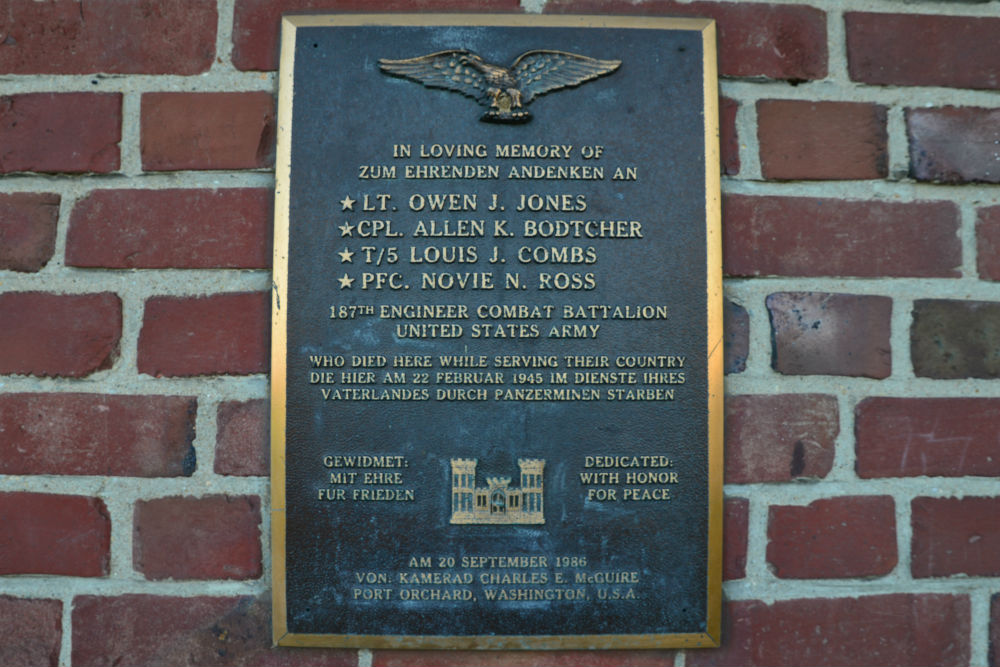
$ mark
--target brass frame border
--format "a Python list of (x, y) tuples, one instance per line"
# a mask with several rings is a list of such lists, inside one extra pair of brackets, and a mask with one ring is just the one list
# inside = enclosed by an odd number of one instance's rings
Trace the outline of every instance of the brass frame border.
[[(272, 637), (276, 645), (306, 647), (444, 649), (636, 649), (716, 647), (721, 643), (723, 472), (723, 360), (721, 211), (716, 30), (715, 20), (687, 18), (498, 14), (334, 14), (330, 15), (291, 15), (282, 17), (278, 100), (272, 307), (270, 436), (271, 440)], [(656, 29), (699, 31), (702, 35), (704, 100), (706, 228), (707, 251), (708, 497), (707, 631), (703, 633), (584, 635), (466, 635), (462, 636), (390, 635), (348, 635), (289, 633), (287, 626), (285, 476), (287, 313), (291, 136), (296, 30), (301, 27), (354, 26), (364, 25), (559, 27)]]

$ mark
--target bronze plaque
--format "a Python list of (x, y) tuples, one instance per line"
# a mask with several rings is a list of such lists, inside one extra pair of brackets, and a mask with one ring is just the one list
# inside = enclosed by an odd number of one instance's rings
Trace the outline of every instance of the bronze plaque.
[(272, 531), (275, 640), (282, 645), (445, 648), (636, 648), (716, 646), (720, 632), (722, 465), (722, 356), (717, 95), (714, 24), (711, 20), (504, 15), (333, 15), (286, 17), (283, 22), (274, 262), (272, 380)]

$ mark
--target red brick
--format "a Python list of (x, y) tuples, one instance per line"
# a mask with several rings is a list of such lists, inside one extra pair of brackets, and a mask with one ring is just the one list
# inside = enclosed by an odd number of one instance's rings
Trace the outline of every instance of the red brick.
[(686, 652), (686, 664), (690, 667), (777, 667), (807, 665), (814, 667), (927, 667), (966, 667), (970, 658), (970, 605), (967, 596), (939, 594), (892, 594), (848, 598), (797, 599), (778, 601), (771, 604), (756, 600), (731, 601), (724, 612), (723, 645), (720, 649)]
[(850, 102), (816, 102), (792, 100), (762, 100), (757, 102), (759, 151), (764, 178), (782, 180), (876, 179), (887, 177), (888, 169), (886, 107), (874, 104)]
[(220, 374), (242, 375), (266, 372), (268, 368), (270, 304), (267, 293), (232, 293), (201, 297), (157, 297), (148, 299), (138, 347), (138, 372), (156, 376), (190, 376)]
[(946, 299), (919, 299), (913, 302), (913, 323), (911, 329), (911, 358), (916, 376), (943, 379), (974, 378), (1000, 378), (1000, 302), (950, 300)]
[(0, 270), (10, 270), (22, 272), (36, 272), (43, 268), (52, 256), (54, 250), (60, 198), (58, 194), (36, 193), (15, 193), (11, 194), (0, 194)]
[(0, 155), (0, 173), (21, 172), (110, 172), (119, 169), (119, 143), (121, 139), (121, 94), (73, 93), (31, 93), (0, 97), (0, 146), (4, 147)]
[(12, 394), (0, 395), (0, 461), (0, 474), (19, 475), (84, 475), (150, 477), (172, 477), (192, 474), (196, 465), (193, 445), (197, 399), (177, 396), (140, 396), (85, 394), (80, 393)]
[(748, 528), (749, 500), (742, 498), (726, 498), (724, 507), (723, 580), (730, 580), (743, 579), (746, 575), (746, 567)]
[(730, 98), (720, 97), (720, 143), (722, 167), (722, 173), (726, 175), (735, 175), (739, 173), (741, 164), (739, 150), (739, 140), (736, 125), (736, 118), (739, 108), (739, 102)]
[(12, 74), (78, 74), (99, 72), (149, 74), (195, 74), (208, 70), (215, 55), (216, 7), (214, 0), (137, 0), (126, 2), (118, 0), (54, 0), (47, 2), (28, 0), (4, 0), (6, 20), (0, 24), (4, 39), (0, 55), (0, 72)]
[(912, 527), (911, 569), (914, 577), (943, 577), (953, 575), (984, 576), (1000, 576), (1000, 497), (967, 497), (961, 498), (914, 498), (911, 505)]
[(83, 377), (111, 367), (118, 350), (122, 323), (122, 305), (118, 296), (110, 293), (63, 295), (38, 292), (12, 292), (0, 295), (0, 351), (0, 374), (27, 374), (41, 376)]
[(766, 300), (772, 327), (772, 367), (779, 373), (790, 375), (822, 375), (857, 376), (881, 379), (891, 375), (890, 323), (893, 299), (880, 296), (807, 292), (770, 294)]
[(1000, 206), (979, 209), (976, 227), (977, 247), (977, 261), (979, 278), (986, 280), (1000, 281)]
[(951, 183), (980, 182), (1000, 183), (1000, 109), (989, 109), (966, 107), (945, 107), (930, 109), (906, 109), (906, 115), (912, 176), (915, 180)]
[(744, 307), (725, 299), (724, 308), (724, 369), (726, 374), (742, 373), (746, 367), (746, 360), (749, 353), (749, 316)]
[(124, 595), (116, 597), (78, 596), (74, 598), (72, 616), (72, 666), (77, 667), (124, 665), (131, 667), (160, 667), (168, 665), (209, 665), (221, 667), (252, 665), (266, 665), (270, 667), (354, 667), (357, 663), (357, 650), (349, 650), (271, 647), (270, 592), (258, 597), (174, 597), (147, 595)]
[(817, 500), (806, 506), (771, 506), (769, 510), (767, 559), (778, 578), (809, 579), (881, 576), (890, 573), (898, 563), (894, 502), (891, 496), (851, 496)]
[(381, 650), (374, 653), (372, 663), (373, 667), (612, 667), (672, 667), (674, 663), (674, 652), (662, 650), (627, 651), (616, 650), (606, 651), (524, 651), (520, 650), (507, 652), (491, 651), (433, 651)]
[(597, 14), (640, 14), (714, 18), (717, 22), (718, 35), (719, 73), (724, 76), (745, 77), (761, 77), (797, 81), (826, 78), (827, 73), (827, 56), (826, 13), (812, 7), (764, 3), (744, 4), (698, 1), (687, 3), (674, 0), (653, 0), (634, 2), (630, 0), (550, 0), (545, 7), (546, 13)]
[(786, 394), (782, 395), (747, 395), (726, 397), (725, 435), (726, 448), (725, 467), (725, 482), (731, 484), (789, 481), (793, 479), (825, 477), (831, 471), (834, 455), (835, 440), (839, 432), (839, 413), (836, 397), (817, 394)]
[(248, 579), (261, 577), (260, 499), (255, 496), (209, 496), (204, 498), (170, 497), (136, 502), (134, 515), (133, 564), (136, 570), (150, 579)]
[(232, 93), (147, 93), (142, 96), (141, 127), (141, 151), (143, 170), (160, 171), (195, 169), (251, 169), (273, 165), (275, 109), (273, 96), (266, 92), (236, 92)]
[(788, 276), (915, 277), (960, 277), (961, 251), (958, 231), (960, 222), (958, 209), (953, 203), (920, 201), (910, 203), (762, 196), (728, 195), (724, 197), (723, 251), (725, 273), (734, 276), (783, 275)]
[(899, 398), (877, 397), (863, 400), (857, 406), (855, 412), (856, 466), (858, 476), (864, 478), (930, 476), (960, 477), (967, 476), (1000, 477), (1000, 458), (997, 447), (1000, 430), (1000, 399), (976, 398)]
[(1000, 667), (1000, 594), (996, 594), (992, 596), (991, 605), (991, 615), (988, 657), (990, 667)]
[(5, 528), (0, 533), (0, 575), (23, 574), (41, 574), (92, 577), (106, 576), (109, 571), (111, 522), (102, 499), (79, 496), (15, 492), (0, 494), (0, 524)]
[(871, 84), (891, 85), (938, 86), (981, 89), (1000, 89), (1000, 51), (995, 47), (1000, 41), (1000, 19), (912, 14), (892, 14), (849, 12), (845, 16), (849, 73), (853, 80)]
[(23, 599), (0, 595), (0, 632), (6, 639), (0, 643), (0, 664), (9, 665), (24, 665), (56, 667), (59, 663), (62, 632), (62, 602), (54, 599)]
[(217, 411), (217, 440), (214, 467), (215, 474), (245, 476), (265, 476), (269, 474), (269, 401), (265, 399), (257, 399), (244, 402), (228, 401), (220, 404)]
[(277, 70), (280, 21), (282, 14), (290, 12), (427, 12), (431, 11), (452, 12), (464, 11), (475, 12), (515, 12), (520, 10), (519, 0), (380, 0), (376, 3), (366, 0), (236, 0), (234, 14), (233, 37), (233, 63), (239, 70)]
[(68, 266), (111, 268), (269, 268), (271, 260), (271, 231), (272, 193), (265, 189), (234, 188), (217, 190), (185, 189), (151, 190), (96, 190), (78, 202), (71, 215), (66, 245), (66, 262)]

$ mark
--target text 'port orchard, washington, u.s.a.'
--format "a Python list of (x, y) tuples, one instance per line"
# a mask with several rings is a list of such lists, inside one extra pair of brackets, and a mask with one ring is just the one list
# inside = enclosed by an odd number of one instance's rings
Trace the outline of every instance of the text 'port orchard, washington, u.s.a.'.
[(715, 25), (710, 20), (466, 15), (330, 15), (287, 17), (283, 20), (272, 333), (272, 524), (275, 641), (292, 646), (455, 648), (637, 648), (716, 646), (719, 641), (721, 604), (722, 356)]

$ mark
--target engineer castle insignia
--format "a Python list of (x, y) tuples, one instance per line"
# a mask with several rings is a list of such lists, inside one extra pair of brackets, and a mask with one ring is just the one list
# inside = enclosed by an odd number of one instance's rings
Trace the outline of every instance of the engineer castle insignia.
[(476, 459), (453, 458), (451, 462), (451, 505), (452, 509), (450, 523), (455, 524), (544, 524), (543, 490), (543, 476), (545, 461), (541, 459), (519, 459), (520, 477), (519, 487), (510, 487), (511, 477), (487, 477), (487, 486), (476, 486)]
[(482, 121), (504, 123), (522, 123), (531, 120), (531, 114), (524, 107), (541, 95), (568, 87), (573, 87), (616, 71), (621, 64), (621, 60), (601, 60), (581, 55), (551, 50), (531, 50), (517, 57), (510, 67), (487, 63), (476, 53), (462, 49), (443, 51), (409, 59), (399, 60), (379, 59), (379, 67), (387, 74), (416, 81), (426, 86), (454, 91), (473, 98), (488, 109), (481, 117)]

